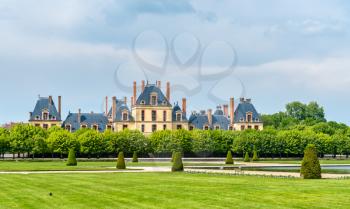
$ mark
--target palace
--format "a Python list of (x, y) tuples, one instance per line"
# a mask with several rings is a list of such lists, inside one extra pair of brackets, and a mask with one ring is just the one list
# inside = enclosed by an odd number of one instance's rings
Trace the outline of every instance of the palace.
[(135, 80), (133, 83), (133, 95), (130, 100), (130, 106), (125, 96), (122, 100), (112, 97), (112, 102), (110, 110), (108, 104), (108, 97), (106, 97), (106, 108), (104, 113), (82, 113), (80, 108), (77, 113), (69, 113), (63, 122), (61, 116), (62, 112), (61, 107), (61, 96), (58, 97), (58, 110), (51, 96), (47, 97), (39, 97), (33, 112), (30, 112), (30, 116), (29, 123), (35, 126), (39, 126), (45, 129), (55, 126), (60, 126), (72, 132), (82, 128), (91, 128), (102, 132), (107, 129), (118, 131), (125, 129), (135, 130), (139, 130), (146, 135), (158, 130), (171, 130), (182, 129), (191, 130), (195, 129), (210, 130), (216, 129), (227, 130), (239, 130), (250, 129), (263, 130), (263, 125), (260, 116), (251, 102), (251, 99), (240, 98), (237, 108), (235, 108), (235, 101), (231, 97), (229, 104), (218, 105), (213, 113), (212, 108), (206, 111), (194, 112), (188, 117), (187, 112), (187, 102), (186, 98), (182, 98), (181, 108), (176, 102), (173, 106), (170, 102), (170, 83), (166, 82), (166, 90), (164, 95), (161, 89), (161, 82), (157, 81), (154, 85), (144, 81), (141, 82), (140, 94), (137, 94), (137, 84)]

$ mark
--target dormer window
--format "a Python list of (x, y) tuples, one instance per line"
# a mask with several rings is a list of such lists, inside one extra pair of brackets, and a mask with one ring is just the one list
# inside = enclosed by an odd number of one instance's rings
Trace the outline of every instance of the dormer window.
[(157, 105), (157, 95), (151, 95), (151, 105)]
[(176, 121), (181, 121), (182, 115), (181, 113), (176, 113)]
[(143, 105), (145, 104), (145, 101), (143, 100), (141, 100), (140, 104)]
[(240, 118), (240, 122), (243, 122), (244, 119), (242, 118)]
[(52, 120), (56, 120), (56, 117), (54, 116), (52, 116)]
[(204, 130), (209, 130), (209, 126), (207, 125), (205, 125), (204, 128)]
[(252, 122), (252, 113), (251, 112), (247, 112), (246, 115), (246, 121), (248, 122)]
[(71, 125), (67, 124), (66, 126), (65, 124), (65, 128), (67, 131), (71, 131)]
[(220, 128), (221, 127), (217, 125), (216, 127), (215, 125), (215, 130), (219, 130)]
[(168, 104), (167, 103), (165, 100), (161, 103), (164, 105)]
[(43, 120), (48, 120), (49, 114), (48, 112), (43, 112)]
[(122, 115), (122, 119), (123, 121), (127, 121), (128, 119), (128, 113), (126, 112), (125, 111)]
[(98, 129), (98, 125), (96, 124), (95, 123), (92, 127), (92, 129), (97, 131)]
[(85, 125), (81, 125), (82, 130), (83, 129), (87, 128), (87, 125), (83, 124)]
[(40, 116), (35, 116), (35, 118), (36, 120), (40, 120)]

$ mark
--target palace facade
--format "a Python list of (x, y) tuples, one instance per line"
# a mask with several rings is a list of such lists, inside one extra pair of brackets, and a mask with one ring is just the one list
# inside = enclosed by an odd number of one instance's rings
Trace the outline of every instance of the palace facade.
[[(73, 113), (69, 112), (65, 120), (61, 120), (61, 96), (58, 97), (58, 110), (56, 107), (52, 97), (39, 97), (33, 112), (30, 112), (30, 116), (29, 123), (35, 126), (39, 126), (46, 129), (55, 126), (60, 126), (72, 132), (74, 132), (82, 128), (88, 128), (97, 130), (102, 132), (108, 129), (115, 131), (119, 131), (124, 129), (139, 130), (147, 135), (158, 130), (171, 130), (182, 129), (191, 130), (195, 129), (210, 130), (216, 129), (227, 130), (239, 130), (250, 129), (263, 130), (263, 124), (260, 117), (250, 99), (240, 98), (239, 103), (235, 109), (235, 100), (231, 97), (229, 104), (218, 105), (213, 113), (212, 108), (206, 111), (192, 112), (188, 117), (187, 112), (187, 99), (182, 97), (181, 106), (177, 102), (172, 105), (170, 102), (170, 82), (166, 83), (165, 95), (161, 89), (161, 82), (157, 81), (154, 85), (144, 81), (141, 82), (139, 89), (135, 80), (133, 86), (133, 94), (128, 105), (127, 96), (120, 100), (113, 96), (111, 107), (108, 104), (108, 97), (106, 97), (106, 108), (104, 113), (84, 113), (79, 109), (77, 113)], [(136, 89), (140, 90), (139, 94)]]

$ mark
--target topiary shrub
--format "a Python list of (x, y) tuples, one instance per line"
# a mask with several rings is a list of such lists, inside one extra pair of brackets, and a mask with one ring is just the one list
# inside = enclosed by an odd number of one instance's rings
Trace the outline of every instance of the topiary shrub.
[(134, 151), (132, 161), (133, 163), (137, 163), (138, 161), (137, 153), (138, 152)]
[(252, 161), (258, 161), (259, 160), (258, 155), (256, 150), (254, 150), (253, 155)]
[(174, 160), (172, 168), (172, 172), (183, 171), (184, 169), (182, 160), (182, 156), (180, 152), (176, 152), (174, 155)]
[(231, 151), (230, 150), (227, 152), (227, 156), (226, 159), (225, 164), (234, 164), (234, 161), (233, 160)]
[(244, 162), (250, 162), (249, 153), (247, 152), (245, 153)]
[(70, 149), (69, 151), (68, 158), (66, 165), (69, 166), (77, 166), (77, 162), (74, 149)]
[(321, 168), (317, 155), (317, 151), (315, 145), (311, 144), (310, 144), (305, 148), (304, 153), (304, 155), (301, 166), (300, 175), (302, 178), (307, 179), (320, 179), (321, 177)]
[(126, 169), (125, 161), (123, 152), (119, 152), (117, 162), (117, 169)]

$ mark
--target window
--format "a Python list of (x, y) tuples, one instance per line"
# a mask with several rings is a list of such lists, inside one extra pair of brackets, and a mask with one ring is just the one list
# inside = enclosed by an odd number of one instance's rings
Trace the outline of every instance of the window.
[(82, 130), (83, 129), (87, 128), (87, 125), (81, 125)]
[(36, 127), (40, 127), (40, 124), (35, 124)]
[(54, 116), (52, 116), (52, 120), (56, 120), (56, 117)]
[(65, 128), (67, 131), (71, 131), (71, 125), (66, 125)]
[(107, 130), (111, 130), (112, 128), (112, 126), (111, 125), (107, 125)]
[(145, 101), (143, 100), (141, 100), (140, 104), (144, 105), (145, 103)]
[(177, 113), (176, 116), (176, 121), (181, 121), (181, 118), (182, 114), (181, 113)]
[(163, 126), (163, 130), (166, 130), (167, 126), (165, 123)]
[(156, 111), (154, 110), (152, 110), (152, 121), (156, 121), (156, 116), (157, 118), (156, 114)]
[(177, 130), (182, 129), (182, 125), (177, 125)]
[(252, 122), (252, 113), (247, 113), (246, 118), (247, 122)]
[(166, 115), (167, 112), (165, 111), (163, 111), (163, 121), (165, 122), (167, 118)]
[(151, 98), (151, 105), (157, 105), (157, 96), (156, 95), (152, 95)]
[(243, 125), (241, 125), (241, 130), (244, 130), (245, 128), (245, 126)]
[(128, 119), (128, 113), (124, 112), (126, 113), (123, 113), (122, 117), (123, 121), (127, 121)]
[(215, 129), (218, 130), (220, 129), (220, 126), (215, 126)]
[(92, 128), (94, 130), (98, 130), (98, 125), (93, 125)]
[(43, 128), (46, 129), (48, 129), (48, 124), (43, 124)]
[(249, 124), (247, 128), (249, 129), (252, 129), (252, 126), (250, 125)]
[(48, 113), (44, 112), (46, 113), (43, 113), (43, 120), (47, 120), (48, 118)]
[(191, 126), (190, 125), (189, 130), (193, 130), (194, 128), (195, 127)]
[(204, 130), (209, 130), (209, 127), (208, 126), (204, 126)]
[(143, 109), (141, 112), (141, 121), (145, 121), (145, 111)]
[(254, 128), (255, 130), (259, 130), (259, 126), (257, 125), (255, 125)]
[(127, 124), (123, 124), (123, 130), (128, 128), (128, 125)]
[(157, 128), (156, 124), (153, 124), (152, 127), (152, 132), (154, 132), (158, 129)]
[(229, 130), (233, 130), (233, 127), (231, 126), (230, 125)]
[(55, 127), (56, 125), (57, 124), (52, 124), (51, 127)]
[(141, 132), (145, 132), (145, 125), (143, 123), (141, 126)]
[(35, 116), (35, 118), (36, 120), (40, 120), (40, 116)]

